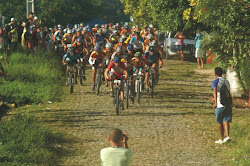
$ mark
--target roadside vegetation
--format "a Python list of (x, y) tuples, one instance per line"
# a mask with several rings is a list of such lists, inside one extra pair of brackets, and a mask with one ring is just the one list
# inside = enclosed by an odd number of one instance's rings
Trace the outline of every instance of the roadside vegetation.
[(47, 126), (41, 125), (40, 124), (35, 117), (24, 115), (11, 116), (11, 119), (5, 119), (0, 122), (0, 165), (8, 166), (11, 165), (58, 165), (58, 160), (63, 151), (56, 145), (65, 142), (65, 136), (59, 133), (55, 133), (52, 129)]
[(4, 63), (3, 66), (5, 70), (10, 76), (5, 79), (0, 79), (0, 95), (3, 101), (10, 103), (14, 103), (17, 105), (21, 105), (35, 103), (42, 103), (50, 101), (58, 101), (62, 99), (63, 94), (62, 90), (63, 78), (63, 73), (62, 66), (57, 58), (53, 54), (43, 53), (36, 55), (27, 55), (23, 53), (15, 53), (8, 57), (8, 64)]

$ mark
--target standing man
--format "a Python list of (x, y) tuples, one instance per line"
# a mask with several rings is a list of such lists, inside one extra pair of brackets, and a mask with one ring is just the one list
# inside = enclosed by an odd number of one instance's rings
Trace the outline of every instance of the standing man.
[[(216, 67), (215, 70), (215, 75), (216, 79), (212, 82), (213, 98), (212, 97), (211, 101), (214, 102), (213, 109), (215, 109), (216, 117), (216, 122), (218, 123), (218, 127), (221, 138), (218, 140), (214, 142), (220, 144), (221, 144), (226, 142), (230, 140), (229, 133), (229, 122), (233, 121), (232, 120), (232, 103), (226, 106), (226, 104), (223, 105), (221, 102), (222, 102), (221, 98), (225, 95), (223, 94), (221, 94), (221, 89), (225, 87), (222, 87), (225, 85), (228, 91), (229, 93), (230, 87), (229, 81), (222, 77), (223, 72), (222, 68), (218, 67)], [(226, 137), (224, 137), (224, 136), (224, 131), (225, 129)]]
[(196, 41), (195, 46), (196, 49), (195, 54), (195, 58), (197, 58), (198, 68), (203, 68), (204, 66), (203, 61), (202, 57), (203, 59), (203, 54), (204, 54), (202, 50), (201, 49), (201, 41), (202, 33), (201, 35), (200, 30), (197, 30), (196, 32), (195, 43)]
[(102, 163), (102, 166), (130, 166), (132, 159), (133, 152), (129, 149), (128, 148), (128, 143), (127, 145), (128, 138), (127, 134), (123, 132), (119, 129), (115, 128), (116, 129), (112, 129), (108, 138), (111, 145), (111, 147), (105, 148), (101, 150), (100, 155)]

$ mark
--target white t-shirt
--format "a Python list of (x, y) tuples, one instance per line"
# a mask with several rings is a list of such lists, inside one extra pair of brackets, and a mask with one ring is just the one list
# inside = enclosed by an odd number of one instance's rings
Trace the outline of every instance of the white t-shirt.
[(132, 160), (132, 156), (133, 154), (131, 150), (126, 148), (120, 147), (109, 147), (101, 150), (100, 155), (102, 163), (102, 166), (130, 166)]

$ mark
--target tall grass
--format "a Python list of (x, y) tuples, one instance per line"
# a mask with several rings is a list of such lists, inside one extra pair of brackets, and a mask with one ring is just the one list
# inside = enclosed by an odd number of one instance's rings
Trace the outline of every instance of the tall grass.
[(58, 133), (54, 133), (48, 127), (42, 126), (36, 121), (34, 117), (29, 117), (20, 114), (10, 120), (6, 119), (2, 120), (0, 126), (0, 165), (58, 165), (58, 159), (62, 153), (55, 145), (65, 142), (65, 139), (63, 135)]
[(13, 77), (9, 77), (5, 80), (0, 80), (0, 95), (5, 101), (18, 104), (20, 105), (24, 104), (33, 103), (45, 102), (49, 100), (60, 100), (62, 95), (62, 85), (63, 79), (62, 74), (63, 76), (60, 60), (53, 55), (44, 53), (44, 54), (35, 55), (31, 55), (27, 56), (26, 54), (22, 53), (14, 53), (8, 58), (9, 64), (5, 64), (4, 69)]

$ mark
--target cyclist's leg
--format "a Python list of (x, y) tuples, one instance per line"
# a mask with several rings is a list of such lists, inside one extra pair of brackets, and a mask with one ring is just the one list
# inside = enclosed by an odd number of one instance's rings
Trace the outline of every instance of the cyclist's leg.
[(96, 70), (93, 66), (92, 73), (92, 83), (95, 84)]
[(146, 88), (149, 88), (149, 72), (147, 70), (145, 73), (145, 78)]
[(123, 102), (124, 98), (124, 83), (121, 83), (120, 86), (120, 92), (121, 98), (121, 102)]
[(68, 79), (69, 75), (69, 66), (67, 66), (66, 71), (66, 76)]

